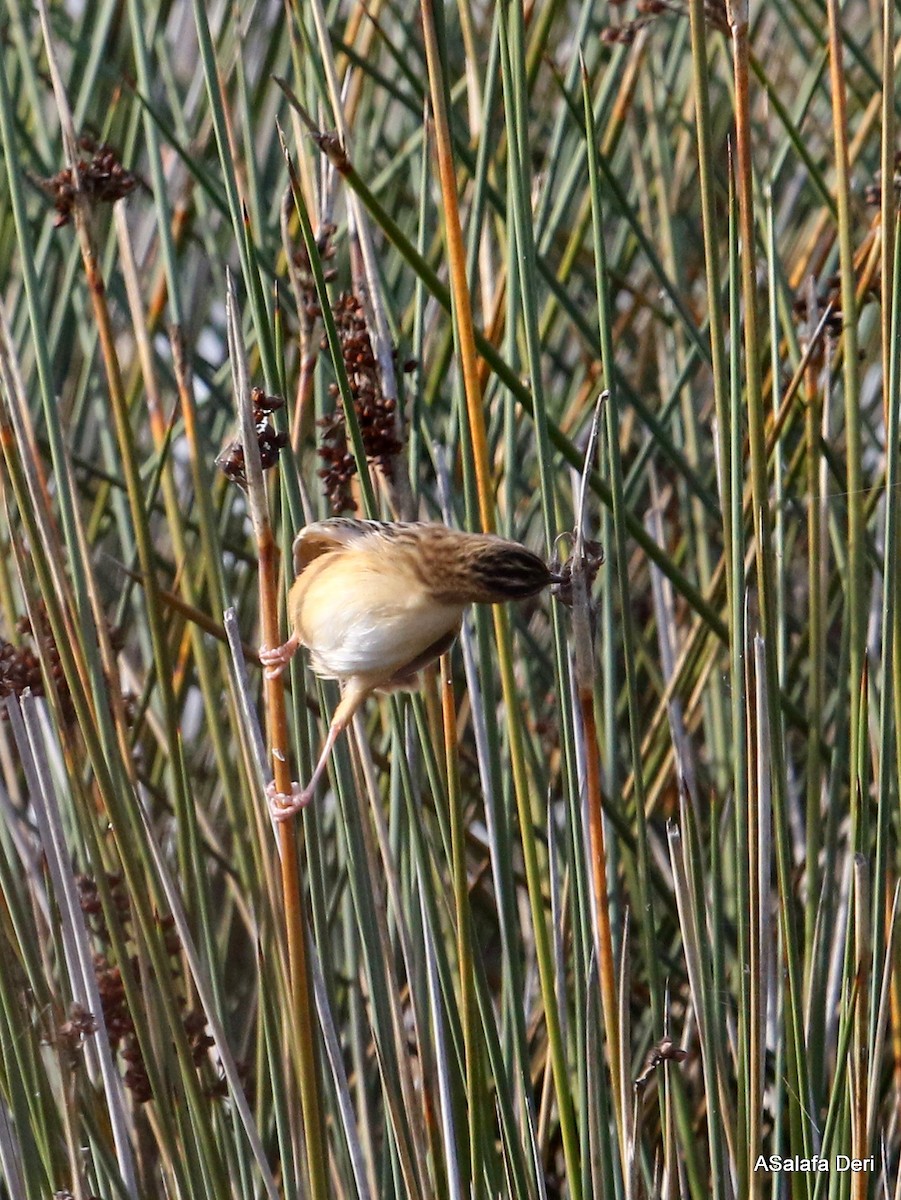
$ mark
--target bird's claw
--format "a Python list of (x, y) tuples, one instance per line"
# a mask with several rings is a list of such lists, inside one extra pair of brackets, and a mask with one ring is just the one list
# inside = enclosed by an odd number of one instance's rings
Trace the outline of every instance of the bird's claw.
[(284, 822), (309, 805), (313, 798), (313, 792), (309, 789), (302, 789), (298, 782), (292, 782), (290, 795), (278, 791), (274, 779), (267, 784), (265, 791), (271, 815), (276, 822)]
[(291, 659), (298, 646), (297, 637), (292, 637), (285, 643), (276, 647), (261, 646), (259, 652), (259, 659), (265, 669), (264, 674), (267, 679), (273, 679), (279, 677)]

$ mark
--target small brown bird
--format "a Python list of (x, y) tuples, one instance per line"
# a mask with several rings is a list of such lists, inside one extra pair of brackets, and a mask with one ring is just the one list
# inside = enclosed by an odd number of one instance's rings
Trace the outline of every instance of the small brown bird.
[(279, 675), (301, 644), (310, 650), (312, 670), (320, 677), (339, 679), (344, 689), (333, 718), (319, 759), (307, 787), (295, 786), (290, 797), (275, 792), (272, 784), (268, 792), (275, 819), (286, 819), (309, 803), (337, 738), (364, 700), (375, 691), (416, 690), (419, 672), (449, 648), (460, 629), (464, 610), (469, 603), (493, 603), (530, 597), (558, 580), (542, 559), (519, 544), (497, 536), (458, 532), (436, 523), (396, 523), (338, 518), (307, 525), (294, 541), (295, 580), (288, 595), (288, 616), (293, 635), (281, 647), (260, 649), (260, 658), (270, 678)]

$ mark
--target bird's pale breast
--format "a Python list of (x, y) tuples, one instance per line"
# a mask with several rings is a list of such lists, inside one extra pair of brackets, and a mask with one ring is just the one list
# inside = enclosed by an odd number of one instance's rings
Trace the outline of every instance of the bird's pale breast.
[(375, 686), (397, 674), (441, 638), (459, 626), (464, 606), (435, 602), (416, 579), (403, 572), (387, 570), (381, 556), (344, 551), (320, 556), (295, 581), (289, 600), (290, 618), (301, 643), (310, 649), (313, 669), (321, 676), (345, 679), (354, 676), (369, 676)]

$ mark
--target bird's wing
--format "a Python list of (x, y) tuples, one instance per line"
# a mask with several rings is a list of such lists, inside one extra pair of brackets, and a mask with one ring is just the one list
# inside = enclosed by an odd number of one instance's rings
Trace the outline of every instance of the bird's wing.
[(377, 522), (346, 518), (334, 518), (324, 521), (311, 523), (300, 530), (293, 543), (293, 563), (295, 576), (300, 575), (311, 562), (322, 555), (337, 550), (371, 534), (381, 525)]

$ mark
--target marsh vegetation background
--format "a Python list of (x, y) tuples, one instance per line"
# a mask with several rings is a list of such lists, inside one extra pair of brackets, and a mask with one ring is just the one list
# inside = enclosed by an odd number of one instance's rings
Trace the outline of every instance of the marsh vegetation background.
[[(0, 15), (0, 692), (0, 1191), (4, 1197), (572, 1197), (898, 1196), (901, 1098), (901, 948), (896, 937), (899, 860), (899, 298), (896, 168), (899, 38), (894, 4), (805, 0), (723, 7), (718, 1), (325, 3), (6, 0)], [(371, 700), (337, 749), (326, 786), (298, 821), (272, 828), (263, 784), (307, 777), (338, 695), (296, 659), (283, 679), (265, 684), (255, 654), (265, 634), (281, 633), (295, 530), (337, 512), (502, 531), (574, 573), (573, 587), (518, 605), (473, 611), (443, 670), (427, 672), (423, 691)], [(775, 1175), (753, 1169), (760, 1154), (873, 1157), (870, 1172)], [(599, 439), (579, 493), (589, 429), (602, 390)]]

